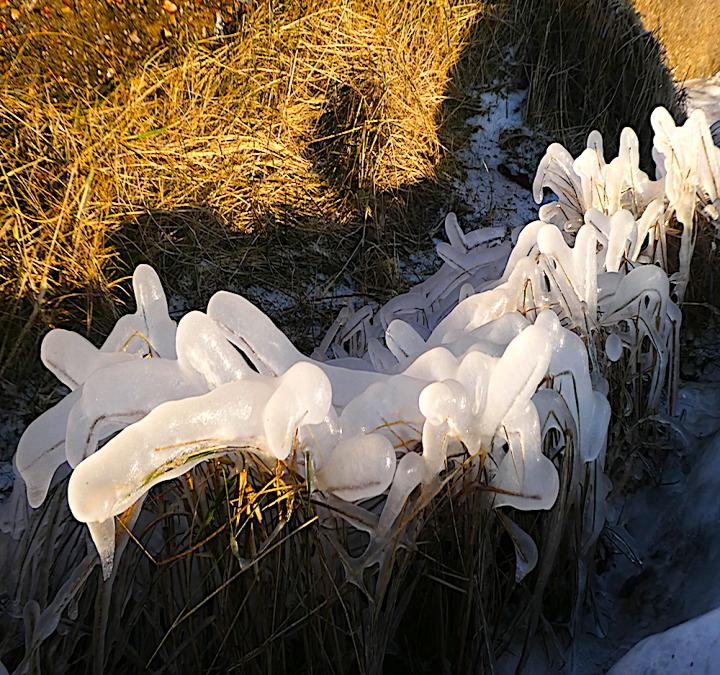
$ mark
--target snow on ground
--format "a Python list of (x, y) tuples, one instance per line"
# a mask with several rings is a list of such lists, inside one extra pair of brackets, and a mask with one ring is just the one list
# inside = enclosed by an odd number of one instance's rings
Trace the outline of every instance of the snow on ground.
[[(458, 215), (458, 220), (465, 233), (479, 228), (493, 228), (495, 234), (509, 242), (514, 240), (524, 225), (537, 218), (537, 206), (532, 198), (531, 184), (535, 169), (547, 143), (545, 137), (526, 127), (524, 117), (527, 90), (477, 92), (475, 103), (479, 112), (465, 121), (469, 131), (467, 141), (455, 156), (461, 175), (455, 180), (452, 197), (449, 201)], [(400, 262), (401, 279), (414, 285), (423, 281), (439, 268), (441, 261), (436, 252), (436, 246), (441, 240), (427, 241), (427, 247)]]
[[(678, 449), (676, 461), (670, 460), (659, 485), (649, 486), (615, 501), (616, 530), (637, 560), (618, 560), (600, 582), (607, 634), (603, 640), (584, 639), (584, 666), (594, 657), (597, 666), (614, 652), (631, 651), (610, 671), (616, 675), (650, 672), (660, 674), (717, 672), (717, 657), (720, 646), (720, 503), (720, 439), (717, 416), (705, 417), (705, 409), (720, 410), (720, 383), (685, 385), (681, 405), (686, 429), (692, 429), (687, 447)], [(576, 672), (603, 672), (590, 670)]]
[(466, 145), (458, 154), (457, 160), (465, 171), (465, 177), (456, 184), (457, 196), (471, 212), (468, 218), (475, 225), (483, 224), (506, 229), (509, 234), (537, 217), (537, 207), (532, 198), (531, 183), (537, 161), (544, 148), (542, 141), (538, 141), (532, 132), (525, 127), (523, 114), (527, 96), (527, 91), (485, 92), (479, 96), (479, 104), (483, 112), (467, 120), (467, 125), (474, 129)]
[[(682, 429), (685, 435), (659, 459), (661, 468), (656, 483), (612, 495), (608, 531), (617, 545), (617, 552), (604, 571), (594, 579), (597, 617), (588, 617), (585, 633), (579, 636), (574, 647), (573, 673), (602, 673), (635, 644), (653, 634), (657, 639), (644, 641), (624, 663), (615, 667), (614, 674), (649, 672), (663, 674), (710, 671), (688, 670), (680, 656), (667, 667), (663, 654), (650, 655), (656, 647), (669, 644), (679, 634), (686, 636), (695, 629), (688, 625), (680, 633), (664, 634), (667, 629), (720, 607), (720, 499), (720, 436), (717, 431), (720, 421), (717, 416), (704, 414), (708, 410), (720, 411), (720, 383), (683, 384), (680, 397)], [(691, 651), (700, 664), (705, 648), (717, 650), (717, 644), (696, 639)], [(704, 621), (692, 625), (704, 631)], [(646, 662), (645, 671), (639, 664)]]
[(694, 79), (685, 81), (683, 85), (687, 93), (687, 107), (689, 112), (695, 109), (702, 109), (705, 111), (709, 121), (713, 121), (720, 120), (720, 73), (711, 77)]
[(671, 673), (692, 672), (698, 675), (713, 675), (717, 670), (720, 659), (720, 608), (659, 634), (654, 635), (642, 641), (610, 670), (608, 675), (645, 675), (649, 673)]

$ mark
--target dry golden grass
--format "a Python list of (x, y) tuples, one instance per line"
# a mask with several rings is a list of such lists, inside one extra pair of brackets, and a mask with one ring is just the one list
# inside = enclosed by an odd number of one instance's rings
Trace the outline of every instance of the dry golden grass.
[[(19, 78), (4, 81), (0, 94), (0, 292), (5, 301), (4, 334), (0, 349), (0, 363), (14, 362), (17, 332), (52, 323), (71, 297), (91, 315), (93, 296), (105, 294), (138, 256), (157, 264), (165, 251), (157, 214), (171, 214), (192, 222), (195, 255), (232, 246), (238, 259), (258, 242), (254, 236), (239, 240), (236, 233), (262, 236), (269, 223), (297, 229), (309, 240), (330, 232), (339, 237), (354, 224), (381, 223), (386, 195), (434, 178), (442, 148), (438, 135), (441, 108), (452, 69), (458, 63), (482, 4), (442, 0), (424, 2), (381, 0), (370, 3), (348, 0), (315, 0), (309, 3), (288, 2), (276, 9), (263, 2), (245, 14), (242, 32), (225, 41), (209, 40), (186, 45), (179, 54), (156, 53), (105, 98), (88, 89), (84, 96), (55, 100), (36, 81), (18, 86)], [(143, 237), (134, 241), (127, 224), (144, 220)]]
[(679, 80), (713, 75), (720, 70), (720, 41), (717, 34), (718, 3), (714, 0), (634, 0), (634, 5), (642, 17), (644, 25), (648, 30), (656, 31), (666, 51), (668, 61), (674, 72), (675, 77)]

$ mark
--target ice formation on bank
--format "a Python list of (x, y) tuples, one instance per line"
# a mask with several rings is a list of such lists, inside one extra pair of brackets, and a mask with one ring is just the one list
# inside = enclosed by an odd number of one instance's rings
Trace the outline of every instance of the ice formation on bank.
[[(0, 524), (16, 530), (25, 490), (31, 507), (41, 505), (60, 466), (69, 465), (68, 501), (74, 517), (88, 526), (108, 577), (114, 564), (115, 518), (138, 506), (152, 487), (182, 474), (200, 462), (228, 455), (239, 467), (249, 454), (271, 469), (280, 461), (322, 498), (351, 502), (356, 515), (369, 498), (385, 496), (380, 513), (367, 511), (371, 542), (358, 564), (369, 566), (414, 491), (430, 495), (460, 465), (488, 487), (488, 507), (551, 509), (558, 491), (558, 472), (552, 458), (571, 450), (601, 476), (610, 414), (607, 376), (614, 364), (621, 361), (629, 389), (648, 411), (674, 408), (680, 312), (676, 303), (687, 285), (698, 211), (706, 218), (717, 215), (720, 153), (712, 144), (701, 112), (678, 128), (661, 108), (653, 113), (657, 175), (653, 181), (639, 168), (638, 140), (632, 130), (623, 130), (619, 156), (606, 165), (599, 133), (591, 133), (586, 150), (577, 158), (553, 143), (540, 164), (534, 187), (538, 202), (548, 187), (558, 199), (540, 207), (539, 218), (522, 229), (500, 279), (488, 280), (483, 272), (497, 264), (497, 254), (482, 230), (465, 234), (452, 213), (445, 222), (449, 243), (437, 246), (445, 263), (433, 277), (378, 310), (343, 311), (311, 359), (301, 354), (267, 316), (243, 297), (222, 291), (212, 297), (206, 312), (192, 311), (177, 324), (170, 320), (160, 280), (150, 266), (140, 265), (132, 279), (138, 311), (121, 319), (99, 350), (75, 333), (54, 329), (44, 339), (40, 357), (71, 393), (27, 427), (14, 459), (19, 478)], [(678, 223), (682, 229), (678, 258), (671, 260), (667, 238)]]

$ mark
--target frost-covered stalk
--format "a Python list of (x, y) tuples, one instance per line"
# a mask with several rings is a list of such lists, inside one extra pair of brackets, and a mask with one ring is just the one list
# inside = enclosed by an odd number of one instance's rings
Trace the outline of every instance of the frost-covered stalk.
[[(624, 129), (618, 157), (606, 165), (599, 133), (591, 133), (586, 150), (575, 160), (557, 143), (548, 148), (533, 186), (539, 202), (549, 187), (558, 198), (540, 208), (540, 219), (523, 228), (499, 278), (491, 277), (509, 251), (503, 242), (481, 230), (465, 235), (452, 214), (445, 220), (449, 243), (437, 246), (445, 265), (428, 280), (378, 310), (343, 311), (311, 359), (300, 354), (272, 321), (243, 297), (222, 291), (211, 298), (206, 312), (190, 312), (176, 326), (170, 319), (159, 279), (151, 267), (139, 266), (133, 279), (138, 312), (121, 319), (100, 350), (70, 331), (52, 330), (43, 341), (42, 360), (72, 392), (29, 426), (17, 450), (18, 489), (6, 511), (16, 513), (24, 484), (31, 507), (40, 506), (60, 465), (69, 464), (68, 500), (74, 517), (87, 524), (108, 576), (114, 563), (115, 519), (142, 500), (153, 486), (178, 476), (200, 462), (224, 456), (252, 456), (270, 468), (284, 462), (321, 501), (348, 503), (347, 525), (370, 533), (372, 541), (356, 560), (360, 570), (376, 562), (412, 492), (431, 496), (453, 468), (466, 464), (489, 486), (487, 506), (531, 510), (552, 508), (558, 492), (558, 473), (549, 456), (572, 444), (583, 462), (597, 462), (601, 473), (609, 421), (607, 365), (624, 358), (634, 380), (649, 376), (647, 407), (673, 406), (680, 312), (672, 297), (682, 297), (688, 279), (696, 210), (717, 207), (720, 160), (698, 114), (678, 130), (665, 112), (653, 114), (659, 163), (656, 181), (640, 170), (636, 135)], [(678, 264), (668, 262), (667, 240), (673, 215), (683, 228)], [(365, 509), (366, 499), (382, 497), (379, 515)], [(510, 523), (514, 541), (528, 536)], [(519, 577), (530, 569), (527, 561), (519, 561)], [(678, 268), (669, 280), (667, 266)]]

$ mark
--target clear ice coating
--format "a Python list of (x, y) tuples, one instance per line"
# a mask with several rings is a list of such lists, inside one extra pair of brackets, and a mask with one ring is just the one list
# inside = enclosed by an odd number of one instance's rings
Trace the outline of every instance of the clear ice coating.
[[(72, 392), (28, 426), (15, 455), (18, 482), (0, 517), (3, 530), (16, 532), (23, 527), (23, 491), (33, 509), (41, 505), (60, 466), (69, 465), (68, 501), (74, 517), (87, 525), (108, 577), (115, 563), (115, 518), (139, 507), (152, 487), (215, 457), (251, 455), (272, 469), (278, 461), (287, 463), (319, 500), (348, 504), (347, 513), (322, 517), (341, 518), (371, 534), (367, 550), (356, 560), (359, 568), (373, 564), (413, 493), (431, 495), (455, 469), (465, 465), (488, 485), (487, 506), (530, 510), (553, 508), (560, 480), (552, 457), (572, 444), (603, 485), (602, 467), (610, 417), (607, 369), (622, 359), (631, 389), (641, 374), (650, 384), (638, 393), (648, 411), (675, 408), (681, 299), (688, 280), (696, 218), (717, 212), (720, 180), (720, 151), (713, 146), (702, 113), (694, 113), (685, 125), (677, 128), (667, 112), (659, 108), (652, 116), (657, 167), (655, 180), (640, 170), (637, 136), (628, 128), (621, 133), (619, 156), (606, 164), (600, 133), (590, 133), (586, 149), (575, 159), (560, 145), (552, 143), (539, 165), (533, 188), (538, 203), (548, 188), (557, 198), (539, 208), (539, 219), (525, 226), (512, 249), (493, 228), (464, 233), (453, 213), (445, 221), (448, 242), (436, 246), (444, 265), (430, 278), (377, 310), (344, 308), (311, 357), (304, 356), (259, 308), (240, 295), (222, 291), (211, 297), (206, 312), (190, 311), (177, 325), (170, 319), (161, 283), (153, 269), (142, 264), (132, 277), (137, 311), (121, 318), (99, 350), (78, 334), (58, 329), (44, 337), (41, 360)], [(538, 548), (512, 520), (508, 508), (500, 516), (517, 549), (519, 580), (535, 566)], [(668, 261), (667, 232), (679, 222), (683, 231), (677, 260)], [(380, 506), (364, 509), (365, 500), (381, 497)], [(679, 271), (669, 280), (668, 265)]]

